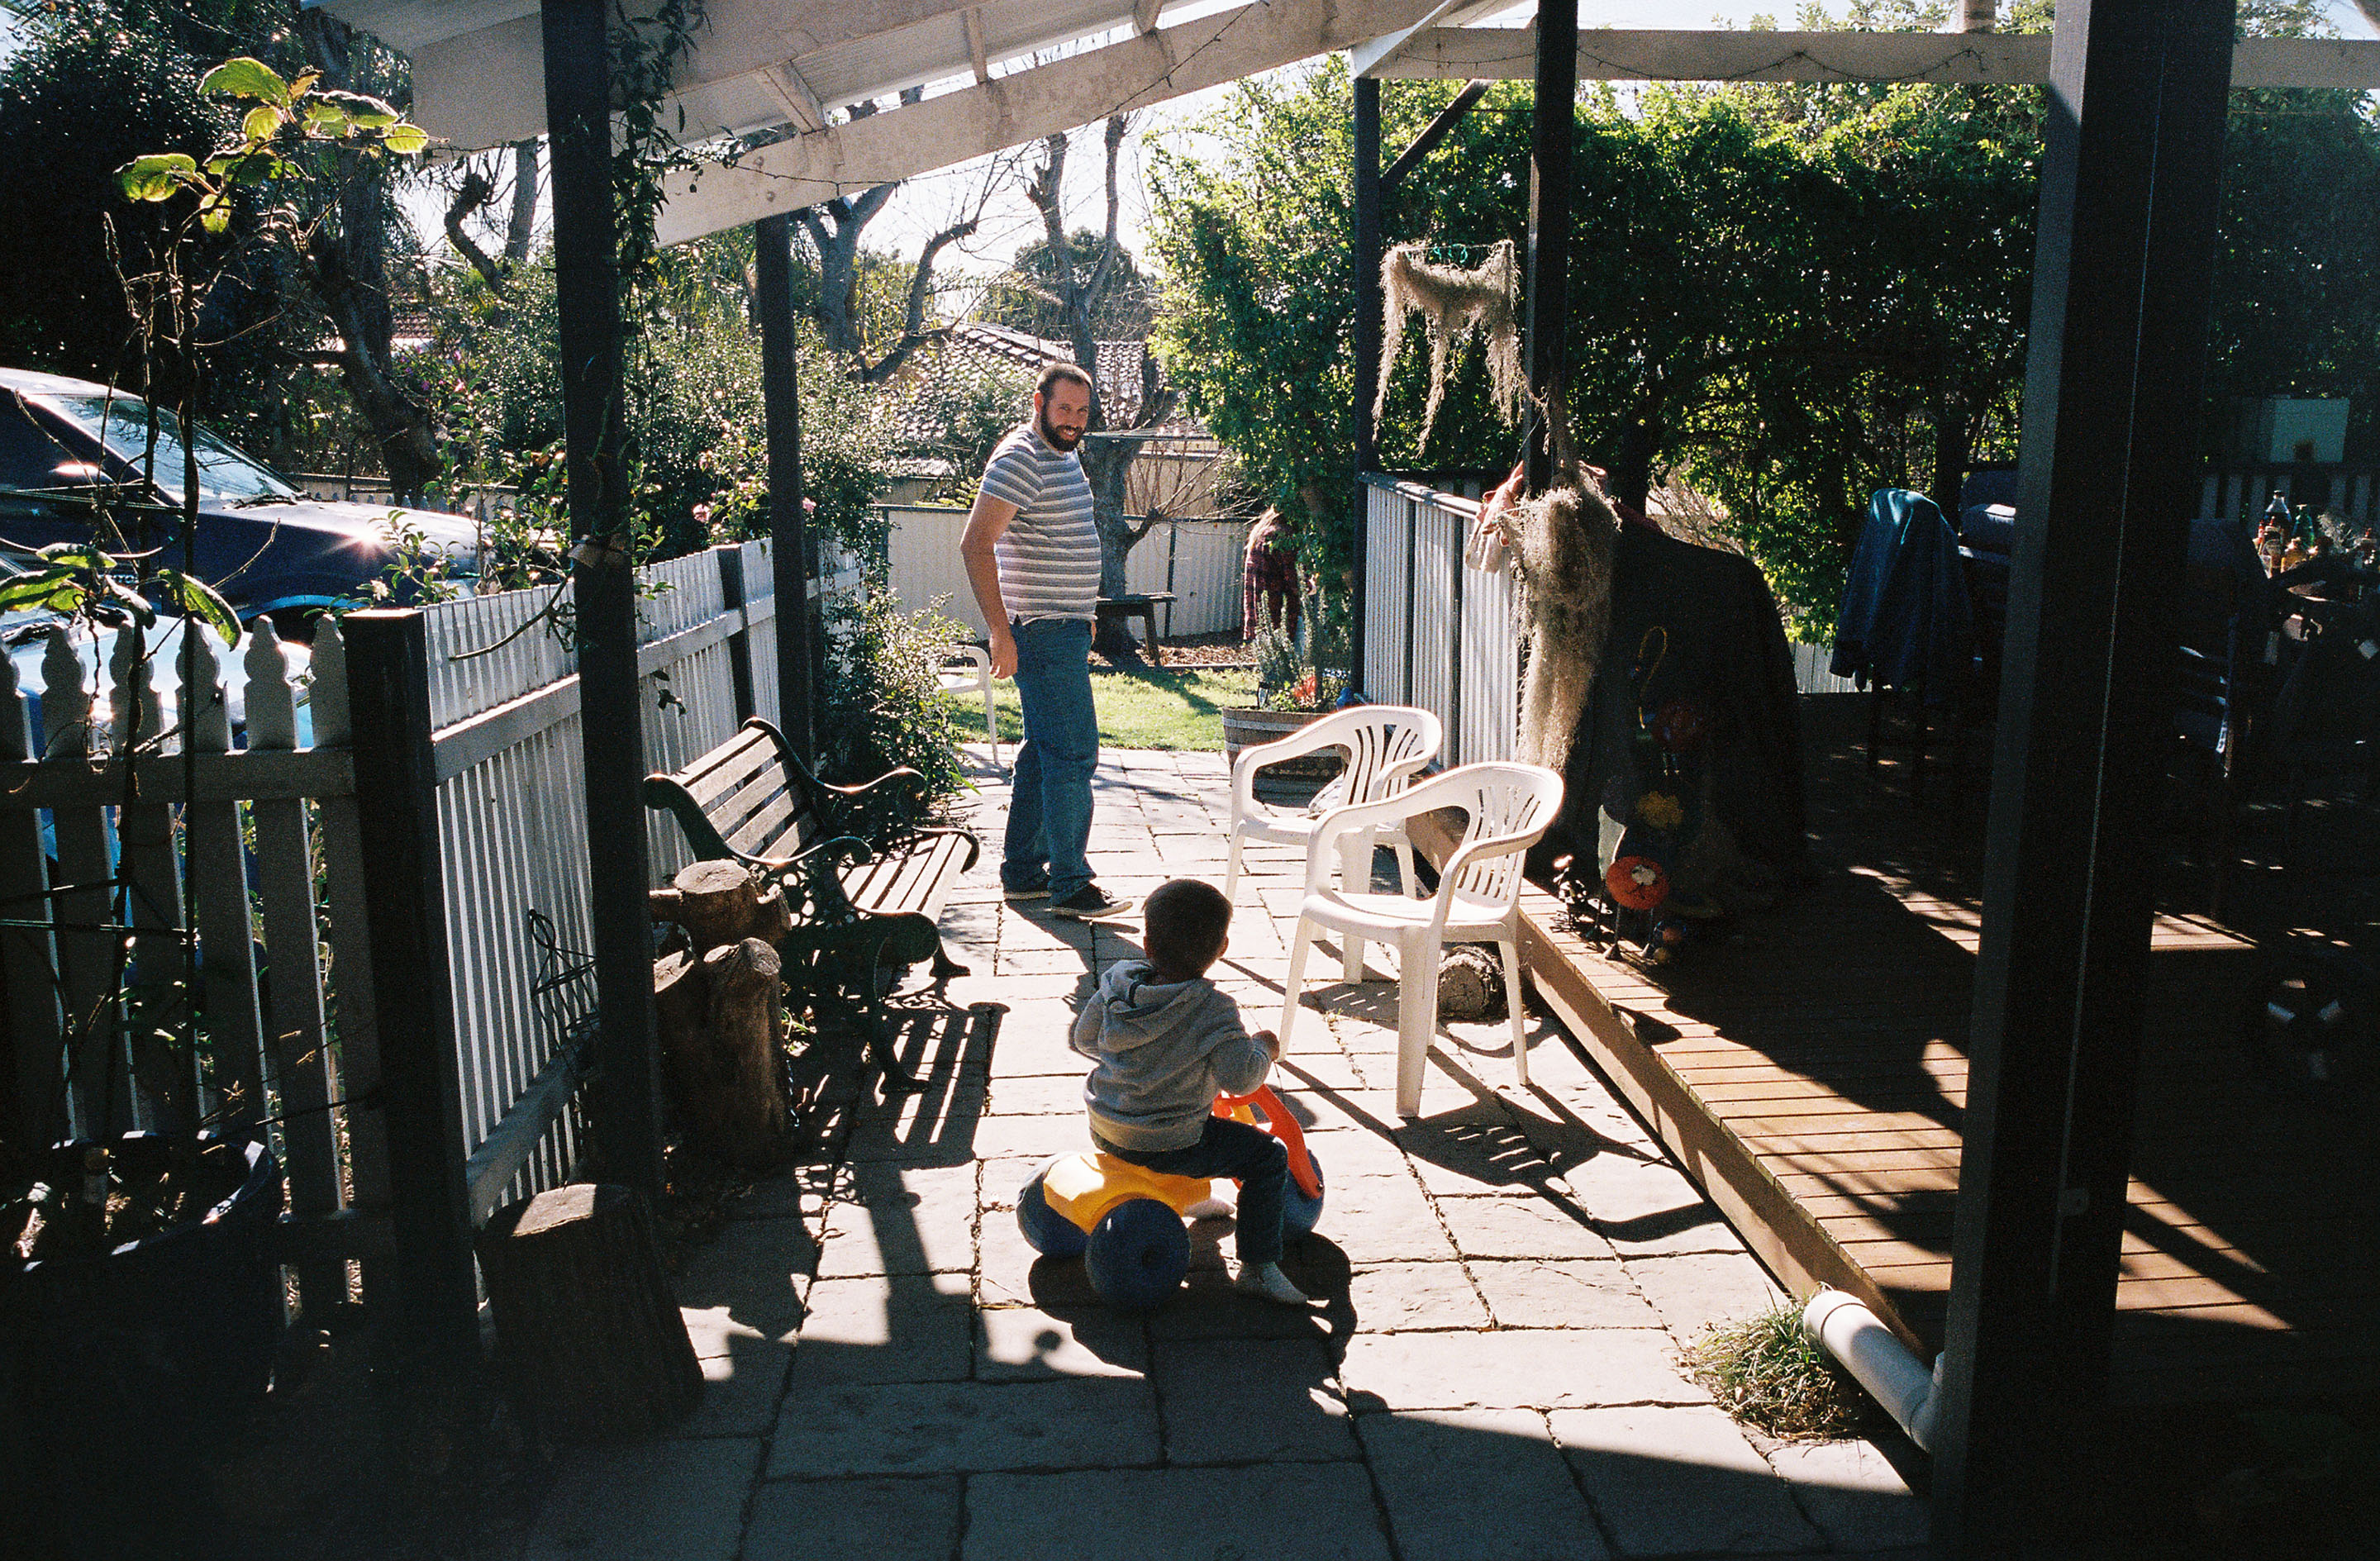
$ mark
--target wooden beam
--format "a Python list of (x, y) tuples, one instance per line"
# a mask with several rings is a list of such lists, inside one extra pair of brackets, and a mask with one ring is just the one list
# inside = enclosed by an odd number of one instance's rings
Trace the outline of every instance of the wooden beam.
[(981, 7), (969, 7), (962, 15), (970, 61), (976, 80), (981, 86), (991, 81)]
[(1375, 74), (1373, 67), (1380, 61), (1394, 56), (1408, 40), (1424, 31), (1440, 27), (1456, 28), (1488, 16), (1506, 7), (1504, 0), (1439, 0), (1431, 11), (1410, 25), (1350, 48), (1350, 75), (1358, 79)]
[(780, 214), (754, 224), (757, 308), (762, 338), (762, 380), (769, 479), (769, 514), (773, 588), (781, 611), (776, 623), (778, 726), (806, 762), (815, 760), (818, 751), (813, 672), (820, 638), (812, 587), (814, 549), (803, 503), (791, 218)]
[(1145, 34), (1157, 30), (1159, 18), (1165, 0), (1136, 0), (1134, 12), (1135, 31)]
[(2098, 1416), (2106, 1398), (2156, 889), (2157, 811), (2139, 805), (2155, 793), (2170, 739), (2174, 616), (2194, 511), (2234, 25), (2234, 0), (2066, 0), (2060, 5), (2046, 124), (2021, 449), (2021, 492), (1992, 784), (1933, 1492), (1935, 1553), (1947, 1558), (2075, 1554), (2101, 1539)]
[(1434, 118), (1395, 159), (1379, 177), (1383, 188), (1392, 188), (1404, 174), (1440, 141), (1483, 96), (1491, 83), (1485, 81), (1472, 81)]
[(1525, 362), (1531, 407), (1524, 415), (1524, 454), (1529, 491), (1542, 494), (1551, 483), (1553, 469), (1552, 429), (1538, 408), (1566, 404), (1565, 336), (1573, 197), (1572, 157), (1576, 121), (1576, 79), (1573, 56), (1559, 42), (1576, 30), (1577, 0), (1539, 0), (1539, 16), (1549, 27), (1548, 43), (1535, 56), (1535, 93), (1526, 241)]
[(735, 164), (672, 175), (658, 225), (662, 243), (674, 244), (823, 201), (850, 191), (914, 175), (1338, 49), (1398, 27), (1429, 12), (1431, 0), (1258, 0), (1250, 4), (843, 126), (763, 147)]
[[(1582, 80), (1923, 81), (1937, 84), (2046, 84), (2049, 79), (2050, 39), (2046, 35), (1997, 33), (1715, 32), (1682, 30), (1582, 30), (1577, 70)], [(2322, 39), (2246, 39), (2236, 42), (2231, 83), (2235, 87), (2380, 91), (2380, 41)], [(1536, 29), (1530, 28), (1435, 28), (1419, 32), (1372, 71), (1384, 79), (1522, 79), (1533, 75)]]

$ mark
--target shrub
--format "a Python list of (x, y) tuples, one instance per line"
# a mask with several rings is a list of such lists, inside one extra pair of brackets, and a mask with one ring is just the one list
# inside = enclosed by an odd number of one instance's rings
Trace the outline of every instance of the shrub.
[[(969, 638), (966, 629), (941, 612), (940, 599), (916, 614), (903, 612), (890, 592), (829, 592), (822, 603), (827, 633), (826, 671), (821, 700), (820, 769), (824, 778), (845, 784), (864, 781), (904, 765), (924, 776), (928, 805), (944, 803), (965, 786), (957, 744), (929, 656), (935, 647)], [(876, 838), (898, 834), (917, 821), (906, 805), (881, 810), (859, 822), (860, 831)]]
[(1712, 1326), (1684, 1350), (1682, 1358), (1692, 1374), (1734, 1419), (1786, 1441), (1852, 1436), (1873, 1424), (1876, 1411), (1868, 1398), (1803, 1334), (1799, 1308), (1789, 1301), (1747, 1322)]

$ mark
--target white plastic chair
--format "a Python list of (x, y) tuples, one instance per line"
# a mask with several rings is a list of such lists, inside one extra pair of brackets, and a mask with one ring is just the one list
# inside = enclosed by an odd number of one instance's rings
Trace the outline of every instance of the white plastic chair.
[[(1424, 708), (1401, 706), (1362, 706), (1336, 711), (1277, 741), (1244, 750), (1234, 761), (1225, 896), (1234, 901), (1246, 841), (1308, 845), (1324, 813), (1279, 811), (1258, 801), (1253, 793), (1257, 769), (1335, 746), (1348, 752), (1347, 768), (1323, 794), (1338, 805), (1366, 805), (1396, 795), (1438, 756), (1443, 728), (1437, 715)], [(1409, 840), (1401, 824), (1345, 841), (1341, 853), (1342, 887), (1368, 889), (1373, 850), (1384, 839), (1396, 852), (1405, 894), (1414, 894), (1415, 882)], [(1362, 979), (1362, 941), (1351, 939), (1344, 950), (1344, 977), (1351, 982)]]
[[(957, 693), (971, 688), (980, 689), (993, 769), (1004, 771), (1000, 760), (997, 720), (990, 657), (984, 648), (969, 644), (954, 643), (932, 647), (927, 653), (928, 663), (942, 691)], [(964, 668), (952, 664), (964, 661)]]
[[(1437, 1029), (1439, 968), (1444, 943), (1495, 941), (1501, 952), (1516, 1082), (1525, 1088), (1527, 1076), (1517, 941), (1517, 903), (1525, 850), (1541, 837), (1559, 812), (1564, 783), (1553, 770), (1534, 765), (1487, 763), (1459, 768), (1411, 786), (1387, 801), (1336, 809), (1318, 820), (1308, 846), (1305, 893), (1293, 943), (1279, 1035), (1287, 1049), (1306, 958), (1318, 928), (1330, 928), (1345, 938), (1369, 938), (1395, 945), (1399, 953), (1399, 1057), (1395, 1107), (1402, 1117), (1418, 1116), (1427, 1052)], [(1427, 811), (1458, 808), (1467, 817), (1463, 834), (1444, 865), (1438, 892), (1427, 901), (1329, 887), (1329, 865), (1340, 841), (1355, 835), (1382, 830)]]

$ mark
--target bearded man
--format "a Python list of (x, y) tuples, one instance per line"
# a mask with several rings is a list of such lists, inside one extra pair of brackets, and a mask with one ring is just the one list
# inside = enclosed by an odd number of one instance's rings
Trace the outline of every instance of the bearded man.
[(1082, 921), (1129, 914), (1133, 902), (1109, 895), (1093, 881), (1087, 857), (1099, 736), (1087, 663), (1096, 613), (1100, 559), (1092, 493), (1076, 453), (1089, 417), (1092, 381), (1084, 369), (1056, 362), (1043, 369), (1032, 397), (1032, 416), (1007, 435), (990, 458), (960, 545), (971, 587), (986, 623), (993, 675), (1016, 680), (1026, 739), (1016, 752), (1002, 872), (1003, 892), (1010, 902), (1049, 899), (1053, 914)]

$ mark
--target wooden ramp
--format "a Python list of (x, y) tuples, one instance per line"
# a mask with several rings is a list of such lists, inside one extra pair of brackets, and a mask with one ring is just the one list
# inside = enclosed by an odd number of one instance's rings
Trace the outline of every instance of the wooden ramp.
[[(1825, 696), (1807, 700), (1815, 884), (1774, 913), (1747, 919), (1737, 938), (1657, 971), (1604, 957), (1571, 931), (1562, 906), (1539, 889), (1525, 892), (1524, 954), (1539, 992), (1779, 1277), (1799, 1294), (1827, 1283), (1862, 1296), (1928, 1357), (1941, 1343), (1966, 1082), (1966, 1037), (1980, 916), (1973, 892), (1982, 803), (1940, 795), (1913, 806), (1895, 766), (1871, 777), (1852, 744), (1854, 702)], [(2202, 917), (2176, 914), (2158, 921), (2118, 1317), (2116, 1396), (2124, 1403), (2338, 1394), (2380, 1381), (2380, 1305), (2374, 1301), (2378, 1124), (2330, 1115), (2264, 1089), (2250, 1074), (2233, 1035), (2257, 959), (2252, 942)]]

